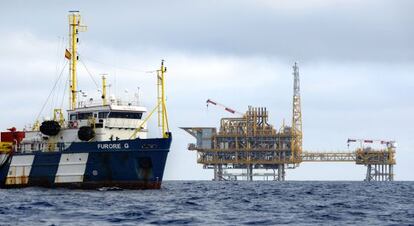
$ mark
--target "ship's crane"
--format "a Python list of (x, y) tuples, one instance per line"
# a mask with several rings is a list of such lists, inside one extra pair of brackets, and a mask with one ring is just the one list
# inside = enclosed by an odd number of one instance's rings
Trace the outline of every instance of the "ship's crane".
[(240, 112), (226, 106), (210, 99), (209, 98), (206, 102), (207, 109), (210, 104), (224, 108), (224, 110), (230, 113), (235, 114), (242, 116), (244, 115), (244, 114)]

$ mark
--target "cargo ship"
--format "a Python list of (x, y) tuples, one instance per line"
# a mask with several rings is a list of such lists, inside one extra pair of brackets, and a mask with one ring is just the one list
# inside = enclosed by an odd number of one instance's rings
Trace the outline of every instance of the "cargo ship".
[[(28, 129), (19, 130), (13, 127), (1, 133), (0, 152), (0, 188), (18, 188), (36, 186), (54, 188), (61, 187), (83, 189), (111, 188), (132, 189), (160, 189), (165, 166), (172, 139), (168, 126), (165, 91), (165, 78), (166, 68), (163, 60), (159, 69), (154, 71), (157, 76), (157, 87), (158, 95), (156, 107), (148, 113), (146, 108), (137, 103), (123, 101), (112, 96), (108, 99), (106, 89), (106, 78), (102, 76), (102, 84), (101, 95), (99, 102), (78, 101), (77, 76), (77, 71), (79, 32), (86, 31), (86, 27), (81, 22), (81, 17), (78, 11), (69, 11), (69, 48), (65, 50), (64, 56), (67, 60), (69, 65), (69, 106), (65, 117), (63, 109), (53, 109), (53, 118), (37, 121)], [(161, 132), (160, 138), (147, 138), (148, 133), (147, 124), (148, 120), (157, 110), (158, 122)]]

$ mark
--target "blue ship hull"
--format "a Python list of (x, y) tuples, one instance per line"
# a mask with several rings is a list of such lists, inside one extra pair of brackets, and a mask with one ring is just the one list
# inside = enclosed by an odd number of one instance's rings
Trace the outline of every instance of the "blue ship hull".
[(44, 152), (38, 151), (27, 153), (14, 152), (6, 156), (3, 156), (3, 163), (0, 167), (0, 188), (17, 188), (33, 186), (48, 187), (52, 188), (57, 187), (88, 189), (94, 189), (104, 187), (115, 187), (129, 189), (159, 189), (162, 181), (165, 165), (171, 142), (171, 135), (170, 138), (144, 139), (127, 140), (100, 142), (90, 142), (74, 143), (66, 149), (56, 152)]

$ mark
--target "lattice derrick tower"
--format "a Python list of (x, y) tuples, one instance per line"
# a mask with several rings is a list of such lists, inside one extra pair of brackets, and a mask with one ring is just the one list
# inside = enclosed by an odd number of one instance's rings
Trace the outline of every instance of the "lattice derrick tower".
[(302, 119), (301, 104), (300, 89), (299, 68), (297, 62), (294, 63), (293, 70), (294, 81), (293, 90), (293, 105), (292, 110), (293, 108), (292, 117), (292, 129), (291, 127), (292, 139), (291, 145), (292, 153), (292, 161), (298, 163), (302, 162), (301, 161), (302, 151), (302, 136), (303, 138), (302, 129)]

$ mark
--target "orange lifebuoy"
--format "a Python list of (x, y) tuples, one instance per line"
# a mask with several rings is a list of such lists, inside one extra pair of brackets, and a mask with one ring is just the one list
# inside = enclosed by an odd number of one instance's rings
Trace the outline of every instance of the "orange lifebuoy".
[(78, 126), (78, 122), (76, 121), (71, 121), (70, 126), (72, 128), (77, 128)]

